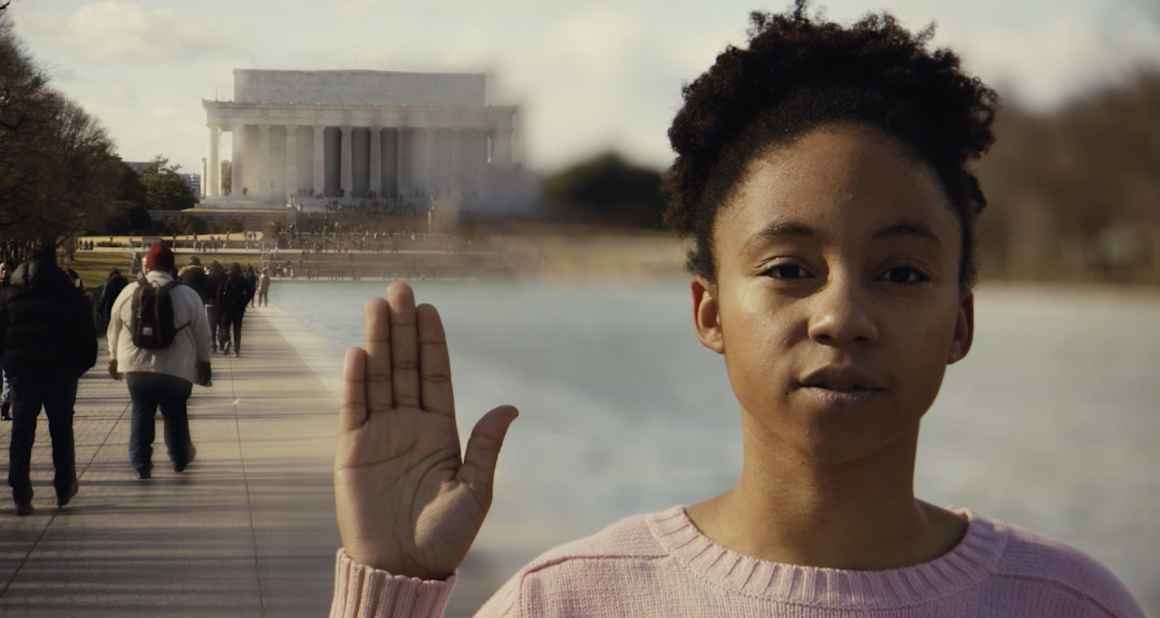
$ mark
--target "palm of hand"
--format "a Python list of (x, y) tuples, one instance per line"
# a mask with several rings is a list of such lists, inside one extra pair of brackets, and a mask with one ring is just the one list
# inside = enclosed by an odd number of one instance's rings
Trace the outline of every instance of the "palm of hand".
[(335, 468), (336, 505), (340, 532), (346, 552), (355, 561), (396, 574), (431, 579), (447, 577), (461, 563), (483, 523), (491, 501), (491, 484), (499, 449), (508, 426), (518, 413), (508, 405), (491, 410), (475, 427), (462, 461), (454, 410), (446, 343), (436, 309), (426, 304), (415, 309), (411, 289), (403, 283), (391, 284), (387, 303), (377, 300), (367, 304), (365, 328), (368, 350), (352, 349), (347, 353)]

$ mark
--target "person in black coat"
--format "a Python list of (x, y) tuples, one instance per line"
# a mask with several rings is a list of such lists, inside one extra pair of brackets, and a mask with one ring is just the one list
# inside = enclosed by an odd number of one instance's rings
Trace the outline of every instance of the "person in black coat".
[(213, 352), (217, 352), (219, 344), (219, 334), (218, 329), (220, 321), (220, 312), (218, 301), (221, 289), (226, 279), (226, 273), (219, 261), (215, 260), (211, 263), (209, 271), (206, 276), (206, 294), (204, 302), (211, 333), (211, 344)]
[(228, 275), (219, 290), (217, 303), (220, 316), (219, 325), (220, 348), (222, 352), (228, 354), (230, 350), (232, 330), (232, 342), (235, 356), (240, 356), (240, 346), (242, 322), (246, 308), (253, 294), (239, 263), (234, 262), (231, 266)]
[(104, 332), (110, 318), (110, 312), (113, 305), (119, 295), (128, 283), (128, 280), (118, 269), (114, 268), (110, 272), (106, 279), (99, 303), (98, 308), (99, 323), (98, 332)]
[(207, 300), (209, 291), (209, 277), (202, 266), (198, 257), (195, 256), (190, 258), (190, 263), (178, 271), (178, 277), (182, 283), (190, 287), (196, 291), (204, 304)]
[(245, 272), (244, 277), (248, 287), (248, 295), (247, 306), (253, 304), (256, 296), (258, 280), (258, 276), (254, 268), (251, 264)]
[[(9, 384), (6, 373), (0, 365), (0, 399), (0, 419), (7, 421), (13, 420), (10, 413), (11, 403), (11, 396)], [(0, 261), (0, 295), (4, 287), (8, 287), (10, 279), (11, 271), (10, 263), (7, 261)]]
[(33, 492), (30, 479), (30, 462), (38, 415), (42, 405), (48, 418), (55, 472), (54, 483), (58, 506), (65, 506), (77, 492), (74, 440), (72, 422), (79, 377), (95, 364), (97, 353), (96, 331), (87, 297), (55, 263), (54, 248), (50, 246), (37, 257), (20, 265), (12, 275), (12, 285), (0, 291), (0, 361), (11, 382), (13, 426), (11, 436), (8, 482), (12, 490), (18, 516), (31, 514)]

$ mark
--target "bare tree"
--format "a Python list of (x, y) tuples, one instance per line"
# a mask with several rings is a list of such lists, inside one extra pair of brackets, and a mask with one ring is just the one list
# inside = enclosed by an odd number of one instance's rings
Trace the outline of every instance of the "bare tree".
[(98, 225), (108, 213), (118, 177), (112, 143), (100, 125), (80, 107), (49, 87), (44, 75), (21, 46), (6, 15), (0, 13), (0, 229), (7, 238), (58, 242), (85, 228)]

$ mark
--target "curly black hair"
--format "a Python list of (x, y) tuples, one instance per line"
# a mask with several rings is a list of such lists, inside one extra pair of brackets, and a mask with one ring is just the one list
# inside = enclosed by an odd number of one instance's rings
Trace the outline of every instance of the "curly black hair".
[(684, 104), (667, 132), (677, 157), (663, 180), (669, 203), (663, 219), (682, 237), (693, 235), (696, 241), (687, 257), (686, 268), (712, 282), (717, 279), (712, 234), (718, 209), (727, 202), (751, 159), (773, 147), (787, 145), (823, 124), (849, 122), (877, 128), (901, 141), (916, 160), (928, 163), (938, 177), (961, 224), (963, 253), (960, 265), (960, 284), (968, 289), (975, 282), (974, 224), (987, 201), (967, 162), (980, 157), (994, 141), (991, 128), (999, 96), (978, 79), (962, 73), (959, 56), (947, 49), (925, 50), (934, 33), (933, 23), (914, 35), (900, 26), (889, 13), (869, 14), (848, 28), (806, 14), (809, 0), (798, 0), (786, 14), (751, 12), (748, 49), (727, 46), (710, 69), (683, 88)]

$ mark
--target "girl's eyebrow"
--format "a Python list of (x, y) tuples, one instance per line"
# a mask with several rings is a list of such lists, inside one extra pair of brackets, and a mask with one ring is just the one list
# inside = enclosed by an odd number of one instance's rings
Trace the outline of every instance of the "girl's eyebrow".
[[(776, 240), (793, 237), (800, 238), (814, 238), (820, 235), (817, 230), (802, 222), (790, 219), (775, 219), (750, 237), (744, 244), (742, 250), (747, 255), (762, 245)], [(938, 235), (926, 224), (918, 221), (900, 221), (880, 228), (874, 232), (871, 238), (874, 240), (910, 237), (932, 242), (941, 248), (942, 242)]]
[(749, 254), (762, 245), (787, 237), (812, 238), (818, 235), (817, 231), (808, 225), (799, 221), (784, 219), (775, 219), (751, 236), (742, 247), (742, 253)]
[(932, 242), (941, 248), (942, 243), (941, 239), (925, 223), (913, 221), (902, 221), (879, 229), (873, 234), (872, 239), (876, 240), (881, 239), (888, 239), (900, 237), (914, 237)]

